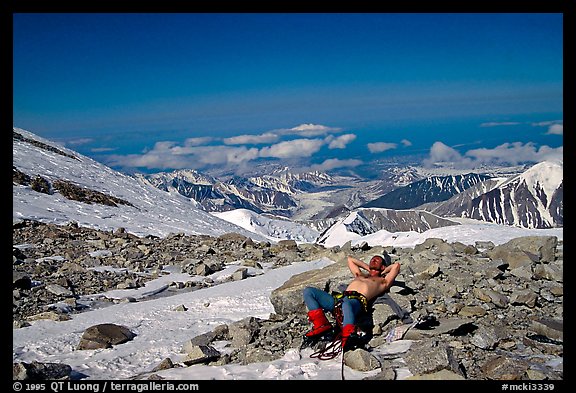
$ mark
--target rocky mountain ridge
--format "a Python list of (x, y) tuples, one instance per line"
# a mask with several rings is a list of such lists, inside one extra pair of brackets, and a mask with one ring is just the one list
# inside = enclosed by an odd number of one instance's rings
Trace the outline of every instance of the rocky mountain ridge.
[(437, 176), (426, 178), (396, 189), (362, 206), (400, 209), (423, 209), (445, 218), (456, 217), (470, 218), (483, 221), (526, 228), (551, 228), (563, 226), (563, 162), (545, 161), (531, 166), (519, 174), (501, 178), (491, 178), (484, 175), (474, 174), (451, 176)]
[(247, 209), (260, 213), (276, 214), (289, 217), (297, 206), (296, 194), (310, 191), (317, 188), (333, 184), (333, 179), (327, 174), (315, 171), (306, 173), (292, 173), (288, 171), (284, 171), (270, 175), (264, 175), (256, 177), (246, 177), (234, 176), (224, 181), (193, 170), (180, 170), (168, 173), (159, 173), (147, 175), (135, 175), (140, 179), (164, 191), (169, 191), (173, 190), (186, 197), (194, 199), (207, 212), (222, 212), (242, 208)]
[(480, 182), (487, 180), (489, 176), (473, 173), (450, 176), (434, 176), (425, 178), (396, 189), (362, 206), (367, 208), (372, 207), (385, 208), (402, 210), (415, 208), (425, 203), (445, 201)]
[(474, 198), (467, 204), (453, 210), (451, 214), (470, 218), (493, 222), (505, 225), (513, 225), (528, 228), (550, 228), (563, 226), (563, 163), (545, 161), (536, 164), (521, 174), (513, 177), (485, 193)]

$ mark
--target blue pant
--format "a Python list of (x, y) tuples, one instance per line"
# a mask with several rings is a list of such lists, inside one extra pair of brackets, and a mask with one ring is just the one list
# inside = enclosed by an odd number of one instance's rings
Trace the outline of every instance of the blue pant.
[[(306, 287), (303, 292), (304, 301), (309, 311), (321, 308), (325, 311), (333, 312), (335, 305), (335, 301), (334, 297), (325, 291), (314, 287)], [(358, 312), (362, 309), (362, 303), (357, 299), (351, 299), (347, 297), (343, 297), (342, 300), (343, 325), (351, 324), (355, 324), (356, 316)]]

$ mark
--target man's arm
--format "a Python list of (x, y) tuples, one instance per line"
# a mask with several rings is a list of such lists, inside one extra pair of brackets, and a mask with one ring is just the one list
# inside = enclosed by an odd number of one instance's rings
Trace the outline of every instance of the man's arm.
[(365, 276), (365, 274), (361, 272), (360, 268), (367, 270), (365, 271), (369, 271), (369, 265), (362, 261), (351, 256), (348, 256), (348, 266), (354, 277), (363, 276)]
[(385, 277), (384, 278), (384, 283), (385, 289), (383, 290), (388, 290), (393, 284), (395, 279), (398, 275), (400, 271), (400, 263), (396, 262), (388, 266), (381, 272), (381, 276)]

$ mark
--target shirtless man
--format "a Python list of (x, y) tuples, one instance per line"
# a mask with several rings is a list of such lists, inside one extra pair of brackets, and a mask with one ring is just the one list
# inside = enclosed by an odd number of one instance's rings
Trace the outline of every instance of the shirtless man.
[[(362, 310), (367, 311), (369, 302), (389, 290), (400, 271), (400, 263), (386, 265), (383, 257), (377, 255), (372, 257), (369, 264), (350, 256), (347, 260), (348, 266), (354, 277), (353, 281), (349, 284), (342, 298), (342, 311), (343, 317), (342, 326), (342, 347), (344, 348), (349, 336), (356, 331), (355, 320), (358, 313)], [(324, 311), (333, 311), (337, 300), (325, 291), (312, 287), (306, 287), (303, 292), (304, 300), (308, 310), (308, 317), (313, 326), (306, 336), (311, 337), (319, 335), (331, 329), (332, 326), (325, 316)], [(363, 268), (369, 273), (364, 273), (359, 269)], [(389, 260), (389, 256), (384, 252), (385, 257)]]

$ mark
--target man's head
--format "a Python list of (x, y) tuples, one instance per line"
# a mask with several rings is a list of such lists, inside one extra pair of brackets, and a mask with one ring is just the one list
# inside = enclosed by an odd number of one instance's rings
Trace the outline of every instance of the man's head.
[(371, 259), (369, 263), (370, 275), (373, 276), (378, 276), (384, 268), (384, 261), (382, 257), (377, 255), (376, 255), (371, 258)]
[(373, 276), (379, 276), (384, 269), (391, 264), (391, 258), (385, 251), (383, 256), (376, 255), (372, 257), (369, 263), (370, 275)]

